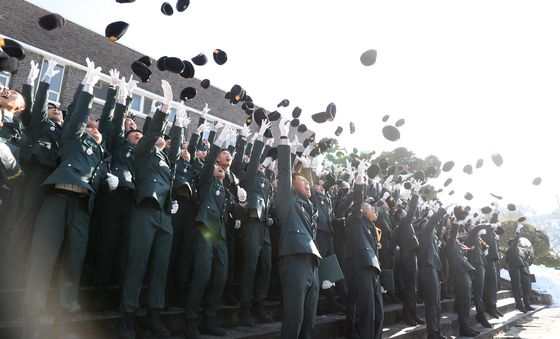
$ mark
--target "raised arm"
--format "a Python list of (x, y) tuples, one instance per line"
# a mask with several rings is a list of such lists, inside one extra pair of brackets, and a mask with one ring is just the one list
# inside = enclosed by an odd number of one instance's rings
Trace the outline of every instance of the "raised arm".
[(278, 171), (277, 192), (276, 201), (279, 202), (276, 206), (280, 209), (282, 206), (286, 206), (290, 200), (292, 183), (291, 170), (292, 166), (291, 155), (291, 148), (288, 137), (289, 126), (287, 120), (283, 118), (280, 121), (279, 127), (281, 132), (281, 136), (280, 143), (278, 147), (278, 156), (277, 165)]
[(48, 119), (48, 104), (47, 95), (51, 84), (41, 81), (39, 84), (31, 113), (31, 118), (29, 126), (30, 130), (30, 135), (33, 140), (36, 136), (36, 135), (39, 130), (42, 123)]
[(446, 212), (446, 210), (442, 208), (439, 208), (430, 218), (426, 224), (423, 229), (423, 232), (432, 233), (439, 222)]

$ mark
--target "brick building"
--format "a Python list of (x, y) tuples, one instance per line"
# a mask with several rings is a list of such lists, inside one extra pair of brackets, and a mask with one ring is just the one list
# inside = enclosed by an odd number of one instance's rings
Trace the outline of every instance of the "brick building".
[[(110, 78), (107, 74), (111, 68), (116, 68), (128, 79), (132, 72), (131, 63), (144, 55), (118, 43), (113, 43), (103, 36), (89, 30), (70, 21), (61, 29), (50, 31), (43, 30), (38, 24), (38, 18), (49, 12), (23, 0), (3, 0), (0, 9), (0, 37), (13, 39), (21, 43), (25, 50), (26, 58), (20, 62), (19, 72), (11, 75), (0, 71), (0, 82), (15, 89), (20, 89), (26, 78), (30, 68), (30, 61), (34, 60), (41, 65), (41, 77), (46, 68), (46, 60), (51, 58), (56, 60), (61, 71), (52, 81), (48, 100), (60, 104), (63, 109), (70, 104), (75, 90), (85, 75), (85, 60), (88, 56), (96, 65), (102, 67), (104, 76), (94, 90), (94, 104), (92, 109), (93, 115), (99, 115), (103, 106)], [(161, 79), (167, 79), (173, 88), (174, 100), (179, 102), (179, 94), (183, 88), (191, 86), (197, 89), (197, 96), (188, 104), (191, 118), (194, 122), (201, 109), (208, 103), (214, 120), (220, 120), (227, 124), (241, 127), (247, 116), (239, 105), (234, 106), (224, 99), (225, 91), (212, 86), (207, 89), (201, 88), (199, 79), (185, 79), (177, 74), (159, 71), (154, 63), (150, 68), (153, 72), (149, 83), (140, 83), (134, 92), (131, 111), (140, 127), (145, 116), (149, 112), (152, 102), (161, 99)], [(174, 110), (171, 111), (170, 120), (174, 117)], [(191, 124), (191, 128), (196, 124)]]

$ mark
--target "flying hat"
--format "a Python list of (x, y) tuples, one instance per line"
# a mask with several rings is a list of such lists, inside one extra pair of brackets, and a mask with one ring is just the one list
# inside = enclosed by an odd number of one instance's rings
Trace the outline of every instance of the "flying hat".
[(335, 134), (336, 136), (340, 136), (343, 131), (343, 128), (339, 126), (338, 126), (336, 130), (335, 129)]
[(162, 56), (157, 60), (156, 65), (159, 71), (166, 71), (165, 61), (167, 58), (167, 56)]
[(384, 117), (383, 115), (382, 122), (387, 122), (387, 120), (388, 120), (390, 116), (389, 115), (385, 115)]
[(350, 122), (350, 134), (353, 134), (355, 131), (355, 126), (353, 122)]
[(367, 174), (369, 178), (373, 178), (379, 174), (381, 170), (379, 166), (376, 164), (371, 164), (367, 170)]
[(335, 119), (336, 115), (336, 107), (335, 103), (329, 103), (327, 107), (325, 112), (326, 114), (326, 118), (328, 121), (332, 121)]
[(123, 21), (116, 21), (106, 26), (105, 33), (105, 35), (110, 41), (115, 42), (121, 38), (126, 32), (129, 26), (129, 24)]
[(254, 103), (251, 101), (246, 101), (242, 104), (241, 108), (248, 114), (251, 115), (253, 111), (254, 107)]
[(195, 88), (191, 87), (186, 87), (188, 88), (183, 89), (180, 94), (180, 98), (185, 101), (193, 99), (196, 96), (197, 92)]
[(492, 208), (488, 206), (486, 206), (482, 208), (481, 211), (484, 214), (488, 214), (492, 212)]
[(446, 187), (450, 184), (451, 184), (453, 180), (451, 179), (453, 178), (448, 178), (444, 183), (444, 187)]
[(18, 71), (19, 67), (19, 61), (17, 58), (9, 56), (7, 53), (0, 51), (0, 71), (3, 71), (9, 73), (14, 73)]
[(387, 140), (392, 141), (396, 141), (400, 139), (400, 134), (399, 130), (395, 127), (390, 125), (386, 125), (382, 130), (383, 135)]
[(298, 118), (299, 118), (302, 112), (302, 109), (301, 108), (296, 106), (293, 110), (292, 113), (292, 117), (297, 119)]
[(164, 2), (161, 7), (161, 11), (164, 15), (169, 16), (171, 16), (174, 12), (173, 7), (168, 2)]
[(176, 6), (176, 8), (178, 12), (182, 12), (186, 10), (190, 4), (190, 0), (178, 0)]
[(150, 67), (152, 64), (152, 59), (151, 61), (150, 57), (146, 56), (143, 56), (137, 60), (142, 63), (148, 67)]
[(444, 163), (442, 167), (442, 171), (447, 172), (449, 172), (454, 166), (454, 162), (452, 161), (448, 161)]
[(202, 88), (207, 89), (208, 89), (210, 85), (210, 81), (209, 79), (206, 79), (202, 80), (200, 85), (201, 85)]
[(490, 195), (499, 200), (502, 200), (503, 198), (504, 197), (491, 193), (489, 193)]
[(312, 120), (317, 123), (323, 123), (327, 121), (327, 117), (326, 112), (318, 112), (320, 113), (316, 113), (311, 116)]
[(284, 99), (277, 105), (278, 109), (280, 107), (288, 107), (290, 103), (288, 99)]
[(465, 207), (461, 206), (456, 206), (454, 209), (453, 213), (456, 219), (459, 220), (463, 220), (467, 217), (469, 212), (468, 211)]
[(150, 69), (143, 63), (141, 61), (137, 60), (132, 63), (131, 68), (134, 74), (138, 76), (141, 80), (141, 81), (145, 83), (148, 82), (152, 73)]
[(516, 210), (516, 206), (512, 203), (510, 203), (507, 205), (507, 209), (510, 211), (514, 211)]
[(117, 3), (131, 3), (135, 2), (135, 0), (116, 0)]
[(454, 190), (452, 190), (447, 194), (449, 195), (453, 195), (455, 193)]
[(54, 13), (50, 13), (39, 18), (39, 23), (40, 27), (46, 30), (53, 30), (57, 28), (61, 28), (65, 25), (66, 21), (61, 15)]
[(519, 220), (516, 220), (520, 223), (524, 222), (528, 219), (524, 216), (517, 219)]
[(165, 66), (166, 70), (175, 73), (179, 74), (184, 71), (185, 65), (182, 60), (176, 57), (166, 57), (164, 61)]
[(307, 128), (305, 124), (300, 124), (298, 127), (298, 132), (303, 133), (307, 131)]
[(3, 50), (8, 56), (16, 58), (21, 61), (25, 58), (25, 53), (23, 49), (19, 43), (13, 40), (4, 38), (0, 38), (0, 46)]
[(184, 66), (183, 70), (180, 74), (183, 78), (187, 79), (191, 79), (193, 78), (195, 74), (195, 70), (193, 65), (189, 61), (185, 60), (183, 60), (183, 66)]
[(274, 111), (270, 113), (269, 112), (268, 117), (269, 121), (276, 121), (280, 119), (281, 117), (281, 115), (278, 111)]
[(474, 172), (473, 171), (472, 165), (468, 164), (469, 165), (465, 165), (463, 169), (463, 172), (470, 175)]
[(496, 166), (500, 167), (503, 163), (503, 159), (501, 155), (497, 153), (496, 153), (491, 156), (492, 160)]
[(532, 182), (532, 184), (537, 186), (541, 184), (542, 180), (541, 177), (536, 177)]
[(483, 165), (484, 160), (482, 159), (478, 159), (477, 164), (476, 162), (476, 167), (477, 169), (482, 167)]
[(258, 126), (260, 127), (263, 120), (267, 118), (265, 111), (263, 108), (257, 108), (253, 113), (253, 117)]
[(395, 127), (400, 127), (405, 124), (405, 120), (404, 119), (400, 119), (395, 123)]
[(214, 60), (218, 65), (222, 65), (226, 63), (227, 61), (227, 54), (223, 51), (220, 49), (215, 49), (213, 52), (213, 56)]
[(194, 64), (198, 66), (202, 66), (206, 64), (208, 60), (205, 54), (203, 53), (201, 53), (196, 56), (192, 58), (191, 59), (191, 60)]
[(299, 119), (295, 118), (296, 119), (292, 119), (290, 123), (291, 126), (294, 127), (298, 127), (300, 123)]
[(360, 57), (360, 59), (361, 63), (365, 66), (369, 66), (373, 65), (376, 61), (377, 53), (377, 51), (373, 49), (371, 49), (362, 53), (362, 54)]
[(473, 195), (469, 192), (467, 192), (464, 197), (466, 200), (471, 200), (473, 199)]

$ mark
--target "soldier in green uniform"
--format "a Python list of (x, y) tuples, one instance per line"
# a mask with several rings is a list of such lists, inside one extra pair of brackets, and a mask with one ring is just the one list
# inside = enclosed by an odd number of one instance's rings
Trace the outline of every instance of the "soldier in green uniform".
[[(187, 339), (200, 338), (198, 326), (199, 310), (202, 304), (204, 318), (200, 328), (200, 332), (216, 336), (224, 336), (228, 333), (216, 325), (217, 310), (223, 291), (227, 277), (227, 262), (226, 227), (229, 216), (237, 206), (230, 192), (224, 185), (225, 172), (223, 168), (217, 165), (217, 159), (222, 151), (222, 145), (231, 131), (227, 128), (224, 128), (212, 146), (206, 160), (203, 170), (200, 174), (199, 184), (200, 207), (196, 217), (198, 231), (195, 235), (192, 244), (193, 271), (191, 283), (187, 293), (185, 311), (186, 315), (185, 334)], [(240, 201), (246, 204), (246, 192), (241, 187), (238, 191)]]
[[(37, 316), (45, 312), (48, 291), (55, 262), (60, 252), (62, 268), (59, 278), (59, 297), (64, 312), (77, 312), (80, 308), (78, 302), (78, 291), (80, 275), (86, 250), (90, 217), (96, 192), (107, 171), (108, 158), (102, 144), (102, 137), (98, 130), (88, 122), (89, 107), (93, 99), (93, 87), (99, 78), (100, 70), (88, 59), (88, 70), (85, 77), (83, 90), (79, 95), (74, 111), (65, 124), (62, 133), (62, 143), (60, 151), (61, 163), (43, 184), (51, 188), (51, 192), (44, 200), (38, 215), (29, 258), (29, 269), (24, 297), (24, 314), (32, 317)], [(24, 332), (22, 338), (37, 338), (39, 334), (37, 318), (32, 318)], [(62, 331), (68, 330), (63, 326)]]
[(508, 248), (506, 252), (506, 261), (509, 267), (508, 271), (510, 276), (512, 287), (517, 309), (525, 313), (534, 309), (530, 304), (531, 278), (528, 263), (520, 256), (518, 246), (520, 236), (520, 232), (523, 227), (523, 223), (519, 222), (518, 223), (515, 236), (508, 241)]
[(110, 141), (109, 149), (112, 155), (110, 170), (112, 175), (118, 177), (118, 186), (112, 190), (107, 189), (102, 202), (103, 206), (99, 224), (99, 239), (97, 243), (97, 251), (95, 267), (94, 281), (97, 291), (97, 296), (96, 300), (98, 308), (105, 309), (111, 302), (108, 296), (107, 288), (111, 283), (112, 270), (116, 267), (118, 284), (121, 285), (127, 251), (126, 240), (126, 231), (128, 227), (134, 203), (135, 186), (134, 181), (134, 150), (142, 136), (141, 132), (137, 130), (126, 131), (125, 118), (129, 108), (131, 93), (129, 85), (122, 80), (118, 85), (117, 100), (109, 132), (107, 136)]
[(364, 196), (366, 163), (361, 163), (358, 168), (353, 194), (353, 203), (350, 215), (347, 220), (349, 253), (352, 270), (352, 277), (350, 287), (354, 292), (349, 293), (356, 297), (358, 309), (358, 325), (360, 338), (381, 338), (383, 325), (383, 303), (379, 278), (381, 270), (378, 257), (375, 223), (377, 219), (377, 214), (373, 206), (364, 202)]
[(495, 230), (497, 229), (498, 215), (496, 212), (491, 216), (490, 224), (485, 226), (486, 234), (482, 235), (482, 239), (488, 244), (488, 252), (485, 257), (486, 259), (485, 272), (483, 297), (486, 313), (495, 318), (497, 318), (504, 316), (497, 308), (497, 295), (498, 281), (497, 276), (498, 262), (500, 258)]
[[(246, 221), (242, 227), (241, 247), (243, 260), (241, 273), (240, 296), (241, 306), (239, 317), (242, 324), (248, 326), (254, 326), (254, 320), (250, 310), (252, 305), (255, 317), (262, 322), (273, 322), (272, 317), (266, 313), (262, 303), (268, 292), (271, 264), (271, 242), (268, 221), (273, 190), (272, 185), (265, 174), (266, 164), (261, 164), (260, 160), (264, 147), (263, 136), (270, 123), (262, 122), (261, 126), (251, 154), (250, 160), (244, 175), (243, 187), (246, 189), (248, 198), (248, 211)], [(243, 152), (240, 148), (236, 154), (236, 158), (242, 158)]]
[(128, 235), (128, 252), (122, 290), (120, 309), (124, 316), (123, 326), (120, 333), (121, 338), (135, 338), (134, 321), (134, 314), (138, 308), (139, 295), (148, 266), (150, 255), (152, 263), (150, 273), (147, 304), (148, 312), (148, 318), (145, 324), (148, 330), (154, 335), (163, 337), (170, 336), (171, 332), (161, 322), (160, 311), (165, 305), (165, 288), (167, 280), (168, 267), (173, 235), (171, 216), (177, 209), (176, 202), (172, 202), (171, 195), (173, 176), (172, 163), (170, 158), (176, 161), (178, 154), (178, 147), (175, 154), (166, 155), (164, 151), (165, 142), (162, 136), (168, 116), (167, 112), (172, 99), (172, 89), (167, 81), (162, 80), (163, 98), (162, 107), (155, 112), (145, 133), (136, 146), (134, 163), (135, 183), (135, 203), (130, 221)]
[(313, 217), (313, 206), (309, 199), (311, 195), (311, 185), (303, 176), (291, 173), (292, 165), (288, 136), (289, 124), (287, 120), (282, 119), (279, 125), (281, 136), (280, 144), (278, 148), (278, 178), (276, 198), (277, 204), (276, 206), (280, 230), (279, 245), (279, 272), (282, 288), (283, 319), (280, 337), (284, 339), (302, 338), (312, 338), (318, 299), (319, 289), (318, 264), (321, 257), (316, 244), (316, 227)]
[(429, 339), (441, 339), (446, 337), (441, 334), (441, 307), (440, 303), (441, 297), (441, 293), (439, 275), (442, 267), (439, 255), (438, 240), (435, 234), (435, 228), (446, 212), (444, 208), (439, 208), (434, 214), (433, 211), (428, 212), (429, 220), (425, 219), (419, 223), (419, 233), (418, 237), (419, 241), (418, 262), (419, 260), (419, 287), (422, 293), (425, 305), (425, 317), (427, 330)]
[(470, 272), (476, 270), (468, 261), (463, 254), (462, 245), (457, 241), (457, 237), (459, 226), (464, 224), (467, 213), (461, 205), (454, 208), (454, 213), (457, 220), (452, 225), (445, 249), (448, 257), (450, 268), (450, 275), (453, 275), (453, 279), (455, 294), (455, 308), (458, 315), (459, 335), (473, 337), (480, 333), (468, 326), (471, 292), (471, 281)]

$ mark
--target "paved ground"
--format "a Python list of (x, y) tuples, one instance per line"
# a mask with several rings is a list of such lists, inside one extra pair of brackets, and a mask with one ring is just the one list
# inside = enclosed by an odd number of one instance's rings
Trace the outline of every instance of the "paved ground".
[(525, 338), (529, 338), (546, 339), (553, 338), (555, 339), (560, 338), (560, 308), (545, 308), (537, 312), (525, 319), (520, 321), (517, 325), (512, 327), (507, 331), (496, 336), (495, 338), (502, 339)]

